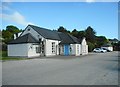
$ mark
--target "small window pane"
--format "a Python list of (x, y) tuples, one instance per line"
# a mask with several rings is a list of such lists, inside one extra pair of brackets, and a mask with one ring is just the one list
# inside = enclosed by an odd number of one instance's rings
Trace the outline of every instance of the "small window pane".
[(55, 42), (52, 42), (52, 53), (55, 53)]
[(36, 47), (36, 53), (40, 53), (40, 47)]
[(30, 31), (30, 29), (27, 30)]

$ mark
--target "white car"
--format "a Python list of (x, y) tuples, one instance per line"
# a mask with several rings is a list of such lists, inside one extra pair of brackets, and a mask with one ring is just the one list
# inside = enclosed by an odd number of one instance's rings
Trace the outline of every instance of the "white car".
[(100, 48), (96, 48), (92, 51), (95, 52), (100, 52), (104, 53), (108, 51), (107, 50)]

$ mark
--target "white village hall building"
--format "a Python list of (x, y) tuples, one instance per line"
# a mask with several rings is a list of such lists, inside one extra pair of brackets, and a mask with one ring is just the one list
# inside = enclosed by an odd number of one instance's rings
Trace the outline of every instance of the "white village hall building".
[(19, 37), (8, 43), (8, 56), (19, 57), (28, 57), (28, 58), (32, 57), (47, 56), (64, 55), (76, 55), (74, 56), (84, 55), (88, 54), (88, 46), (84, 37), (82, 40), (79, 40), (75, 37), (69, 34), (60, 32), (54, 31), (47, 29), (32, 25), (28, 25), (25, 29), (20, 35)]

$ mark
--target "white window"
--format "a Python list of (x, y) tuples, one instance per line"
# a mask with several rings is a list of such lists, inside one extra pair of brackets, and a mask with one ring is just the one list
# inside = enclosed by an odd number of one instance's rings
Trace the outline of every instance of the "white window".
[(84, 44), (82, 47), (83, 53), (87, 52), (86, 51), (86, 46)]
[(55, 53), (55, 42), (52, 42), (52, 53)]
[(30, 31), (30, 29), (27, 30)]
[(79, 54), (79, 45), (77, 45), (77, 54)]
[(44, 42), (42, 40), (41, 47), (41, 52), (44, 53)]
[(36, 47), (36, 53), (40, 53), (40, 47)]

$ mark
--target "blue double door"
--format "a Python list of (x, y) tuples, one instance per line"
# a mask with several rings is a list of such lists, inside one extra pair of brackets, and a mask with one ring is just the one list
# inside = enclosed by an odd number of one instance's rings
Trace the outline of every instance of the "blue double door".
[(69, 52), (70, 48), (70, 45), (66, 45), (68, 44), (64, 45), (64, 55), (69, 55), (70, 53), (69, 54), (70, 50)]

